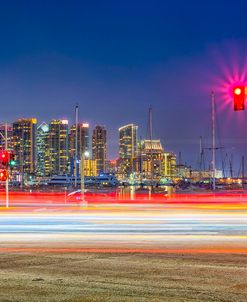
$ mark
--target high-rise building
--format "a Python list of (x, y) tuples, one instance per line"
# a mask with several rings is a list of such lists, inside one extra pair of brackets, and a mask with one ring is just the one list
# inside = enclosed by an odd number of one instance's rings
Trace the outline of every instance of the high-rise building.
[[(77, 156), (79, 160), (81, 157), (82, 152), (89, 151), (89, 124), (87, 123), (79, 123), (77, 126)], [(69, 136), (69, 156), (73, 158), (75, 158), (76, 148), (76, 126), (75, 124), (71, 126)]]
[(137, 126), (133, 124), (129, 124), (119, 128), (119, 152), (118, 169), (122, 175), (124, 175), (128, 176), (132, 173), (134, 169), (133, 165), (137, 152), (137, 132), (138, 126)]
[(47, 123), (43, 122), (37, 127), (37, 136), (36, 143), (37, 149), (36, 147), (37, 153), (36, 151), (37, 157), (37, 164), (36, 166), (37, 176), (45, 176), (46, 167), (45, 163), (46, 164), (45, 158), (47, 150), (47, 143), (49, 127)]
[(49, 125), (49, 129), (47, 137), (47, 147), (45, 159), (45, 174), (48, 176), (53, 175), (64, 174), (68, 174), (68, 120), (52, 120)]
[(35, 173), (36, 151), (36, 130), (37, 120), (34, 118), (30, 118), (28, 119), (19, 119), (13, 123), (13, 144), (14, 152), (16, 156), (17, 164), (17, 168), (22, 175), (27, 175)]
[(85, 159), (84, 162), (84, 176), (97, 176), (97, 171), (96, 160), (89, 159)]
[[(78, 123), (77, 128), (77, 167), (78, 167), (77, 171), (78, 175), (80, 174), (79, 163), (79, 161), (81, 158), (82, 153), (89, 152), (89, 124), (87, 123)], [(70, 173), (73, 175), (77, 174), (76, 173), (75, 169), (76, 165), (76, 124), (75, 124), (71, 126), (69, 136), (69, 148), (70, 168)]]
[(138, 126), (137, 126), (133, 124), (129, 124), (119, 128), (119, 157), (121, 158), (125, 158), (132, 159), (136, 156), (137, 148), (137, 132)]
[(105, 172), (106, 168), (107, 147), (107, 132), (104, 126), (97, 125), (94, 129), (93, 131), (92, 140), (92, 156), (93, 160), (96, 160), (96, 166), (97, 174), (102, 173), (100, 172)]
[(145, 178), (154, 179), (158, 179), (161, 175), (162, 177), (162, 162), (164, 154), (164, 150), (160, 141), (161, 140), (154, 139), (156, 140), (143, 140), (140, 145), (141, 150), (136, 162), (138, 167), (137, 170), (141, 172), (142, 176)]
[(164, 152), (162, 162), (162, 176), (167, 177), (175, 177), (176, 173), (176, 155), (174, 153), (170, 152)]

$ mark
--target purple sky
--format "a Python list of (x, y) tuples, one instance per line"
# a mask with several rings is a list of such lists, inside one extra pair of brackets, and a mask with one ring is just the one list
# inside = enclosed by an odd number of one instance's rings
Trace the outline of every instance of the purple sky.
[[(246, 16), (247, 2), (238, 0), (238, 14), (231, 9), (237, 5), (234, 1), (189, 1), (180, 1), (103, 1), (95, 1), (85, 4), (80, 1), (44, 1), (38, 4), (31, 1), (24, 1), (21, 6), (19, 1), (2, 5), (0, 16), (0, 35), (1, 39), (0, 60), (0, 96), (2, 105), (0, 119), (11, 121), (19, 117), (37, 117), (40, 122), (56, 118), (67, 118), (73, 123), (74, 106), (78, 102), (80, 109), (80, 120), (89, 122), (91, 127), (98, 123), (106, 126), (109, 133), (109, 158), (116, 158), (118, 149), (118, 127), (127, 123), (136, 123), (140, 129), (139, 133), (142, 137), (146, 135), (148, 108), (151, 104), (153, 111), (155, 137), (162, 139), (164, 149), (182, 153), (183, 160), (196, 167), (199, 147), (199, 136), (210, 139), (210, 93), (213, 88), (216, 93), (220, 131), (219, 135), (225, 148), (221, 153), (233, 153), (236, 162), (235, 167), (237, 173), (239, 157), (247, 152), (246, 133), (247, 121), (245, 112), (233, 112), (231, 101), (222, 90), (223, 84), (231, 82), (231, 76), (246, 70), (247, 37)], [(218, 155), (218, 166), (221, 159)]]

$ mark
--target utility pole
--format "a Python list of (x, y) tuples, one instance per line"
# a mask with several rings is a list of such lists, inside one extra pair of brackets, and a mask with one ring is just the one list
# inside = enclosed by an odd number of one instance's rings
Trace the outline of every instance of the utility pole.
[(212, 189), (215, 190), (215, 95), (213, 91), (212, 90), (211, 96), (211, 100), (212, 118)]

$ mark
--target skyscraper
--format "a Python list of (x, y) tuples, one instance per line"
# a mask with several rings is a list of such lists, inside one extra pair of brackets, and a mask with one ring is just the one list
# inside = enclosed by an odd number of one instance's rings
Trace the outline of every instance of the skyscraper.
[(162, 146), (161, 141), (157, 139), (153, 140), (143, 140), (141, 143), (141, 161), (140, 159), (141, 167), (139, 167), (139, 168), (144, 177), (147, 178), (155, 179), (159, 178), (162, 174), (162, 162), (164, 155), (164, 150)]
[(30, 118), (28, 119), (19, 119), (13, 123), (13, 145), (14, 151), (16, 155), (17, 164), (17, 168), (22, 175), (27, 175), (35, 173), (36, 149), (36, 128), (37, 120), (34, 118)]
[(121, 174), (125, 175), (129, 175), (133, 170), (133, 162), (137, 152), (137, 132), (138, 126), (137, 126), (133, 124), (129, 124), (119, 128), (119, 168), (121, 172)]
[(119, 128), (119, 157), (122, 158), (126, 158), (130, 159), (135, 157), (137, 149), (137, 132), (138, 126), (137, 126), (133, 124), (129, 124)]
[(43, 122), (37, 128), (37, 136), (36, 143), (37, 149), (36, 147), (37, 153), (36, 151), (37, 157), (37, 167), (36, 165), (37, 176), (45, 176), (46, 165), (45, 164), (45, 158), (47, 150), (47, 142), (49, 127), (47, 123)]
[(172, 152), (164, 152), (163, 156), (162, 165), (162, 176), (167, 177), (174, 177), (176, 172), (176, 155)]
[(49, 131), (47, 137), (47, 149), (45, 159), (45, 175), (67, 174), (68, 172), (68, 120), (52, 120), (49, 125)]
[[(82, 152), (89, 151), (89, 124), (87, 123), (79, 123), (77, 127), (77, 146), (78, 153), (77, 155), (79, 160), (81, 157)], [(69, 136), (69, 153), (70, 157), (75, 157), (76, 147), (76, 126), (75, 124), (71, 126)]]
[[(81, 157), (82, 153), (85, 153), (85, 151), (89, 151), (89, 124), (87, 123), (79, 123), (77, 126), (77, 160), (79, 161)], [(75, 124), (71, 126), (69, 136), (69, 154), (71, 165), (71, 174), (75, 175), (75, 167), (76, 147), (76, 126)], [(78, 167), (78, 175), (80, 171)]]
[(104, 126), (97, 125), (94, 129), (93, 131), (92, 140), (92, 156), (95, 161), (96, 159), (96, 167), (97, 173), (104, 172), (105, 172), (106, 167), (107, 147), (107, 132)]

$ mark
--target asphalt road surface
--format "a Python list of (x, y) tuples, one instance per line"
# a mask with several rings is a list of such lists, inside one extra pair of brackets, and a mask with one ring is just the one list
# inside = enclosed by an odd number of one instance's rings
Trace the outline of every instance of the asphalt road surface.
[(2, 207), (0, 213), (0, 249), (29, 249), (34, 248), (38, 250), (47, 249), (58, 249), (79, 251), (110, 250), (128, 251), (132, 250), (139, 251), (148, 250), (152, 252), (175, 252), (179, 251), (190, 252), (232, 252), (243, 253), (247, 252), (247, 202), (244, 197), (234, 196), (221, 196), (216, 199), (211, 197), (195, 200), (195, 196), (188, 197), (161, 203), (89, 203), (58, 205), (52, 203), (39, 205), (35, 203), (31, 206), (18, 206), (6, 209)]

